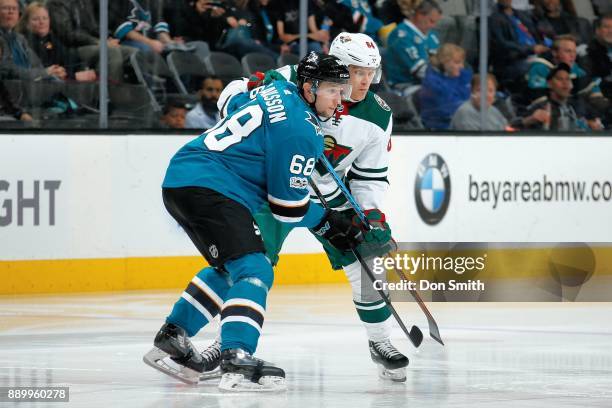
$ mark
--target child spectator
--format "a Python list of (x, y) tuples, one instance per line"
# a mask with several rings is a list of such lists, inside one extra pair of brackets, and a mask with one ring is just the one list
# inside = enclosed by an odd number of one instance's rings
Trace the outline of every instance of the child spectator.
[(165, 106), (164, 106), (160, 120), (160, 124), (162, 128), (173, 129), (185, 129), (185, 122), (187, 111), (187, 107), (184, 102), (177, 100), (169, 100)]
[(431, 58), (431, 64), (427, 69), (419, 94), (421, 111), (421, 120), (426, 127), (432, 129), (448, 129), (453, 115), (460, 105), (470, 97), (470, 83), (472, 76), (472, 71), (464, 68), (465, 52), (461, 47), (447, 42), (439, 49), (437, 54)]

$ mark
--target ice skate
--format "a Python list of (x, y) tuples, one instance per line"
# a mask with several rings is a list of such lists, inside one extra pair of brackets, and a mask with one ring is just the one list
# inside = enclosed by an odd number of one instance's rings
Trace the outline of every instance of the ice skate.
[(220, 368), (221, 366), (222, 377), (219, 386), (220, 390), (233, 391), (282, 391), (286, 389), (285, 382), (285, 372), (280, 368), (276, 367), (272, 364), (260, 359), (254, 357), (247, 352), (241, 349), (231, 349), (222, 351)]
[(143, 361), (150, 366), (186, 383), (194, 385), (203, 380), (213, 378), (217, 378), (221, 375), (218, 367), (220, 359), (220, 344), (216, 341), (203, 352), (200, 354), (190, 341), (183, 329), (175, 325), (169, 323), (163, 325), (157, 334), (154, 341), (154, 347), (143, 357)]
[(409, 360), (391, 344), (390, 340), (378, 341), (380, 342), (369, 341), (370, 354), (373, 361), (377, 364), (380, 378), (387, 379), (397, 382), (402, 382), (406, 381), (406, 371), (405, 367), (409, 364)]

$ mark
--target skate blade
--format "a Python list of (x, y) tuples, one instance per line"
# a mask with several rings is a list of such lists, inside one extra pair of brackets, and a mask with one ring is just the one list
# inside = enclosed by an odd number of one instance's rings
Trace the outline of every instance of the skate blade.
[(250, 380), (244, 378), (243, 374), (226, 373), (222, 375), (218, 388), (224, 391), (239, 392), (278, 392), (286, 390), (285, 377), (267, 376), (261, 377), (258, 383), (251, 382)]
[(390, 380), (394, 382), (406, 382), (406, 368), (392, 369), (386, 369), (383, 365), (377, 364), (378, 369), (379, 377), (385, 380)]
[(220, 370), (217, 369), (209, 372), (201, 373), (183, 366), (174, 362), (167, 353), (155, 347), (143, 356), (143, 362), (152, 367), (178, 380), (190, 385), (196, 385), (201, 381), (220, 377)]

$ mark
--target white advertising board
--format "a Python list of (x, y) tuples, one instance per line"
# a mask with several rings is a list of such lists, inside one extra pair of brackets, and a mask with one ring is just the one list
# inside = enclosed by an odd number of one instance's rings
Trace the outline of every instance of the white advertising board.
[[(612, 140), (600, 138), (453, 137), (449, 136), (408, 137), (394, 136), (389, 177), (391, 185), (385, 208), (398, 241), (436, 242), (461, 241), (556, 242), (567, 241), (612, 242)], [(192, 138), (183, 136), (103, 135), (0, 135), (0, 260), (104, 258), (197, 255), (196, 251), (185, 235), (163, 208), (160, 187), (168, 161), (177, 149)], [(284, 253), (306, 253), (321, 252), (320, 246), (304, 229), (292, 233), (284, 248)], [(539, 184), (542, 191), (538, 200), (536, 191)]]

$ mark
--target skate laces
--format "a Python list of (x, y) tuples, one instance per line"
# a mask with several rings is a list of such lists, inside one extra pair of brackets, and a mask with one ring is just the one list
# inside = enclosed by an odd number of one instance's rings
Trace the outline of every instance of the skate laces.
[(377, 342), (373, 342), (375, 346), (376, 349), (384, 356), (388, 358), (396, 356), (402, 354), (391, 344), (390, 340), (385, 340), (383, 341)]
[(208, 348), (201, 353), (202, 358), (207, 361), (212, 361), (219, 360), (221, 356), (220, 344), (219, 342), (215, 340)]

